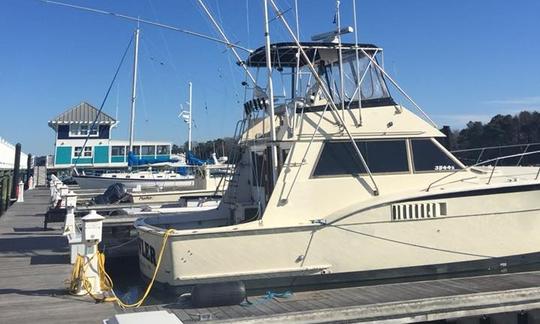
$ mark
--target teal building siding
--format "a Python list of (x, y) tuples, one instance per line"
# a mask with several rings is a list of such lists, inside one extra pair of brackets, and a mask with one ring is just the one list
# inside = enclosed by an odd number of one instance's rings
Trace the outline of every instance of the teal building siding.
[(72, 161), (73, 164), (77, 163), (78, 165), (85, 164), (92, 164), (92, 158), (85, 158), (82, 157), (78, 158), (73, 158)]
[(114, 163), (121, 163), (126, 162), (125, 158), (122, 156), (112, 156), (111, 158), (111, 162)]
[(55, 160), (55, 164), (70, 164), (71, 160), (72, 152), (72, 147), (68, 146), (62, 146), (56, 148)]
[(109, 163), (109, 146), (95, 146), (94, 149), (94, 163)]

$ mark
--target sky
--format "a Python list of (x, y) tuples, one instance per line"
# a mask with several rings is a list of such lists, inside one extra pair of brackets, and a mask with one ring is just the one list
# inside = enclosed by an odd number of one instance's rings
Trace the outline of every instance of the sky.
[[(424, 0), (357, 0), (359, 38), (362, 43), (373, 43), (384, 48), (385, 69), (439, 125), (463, 128), (469, 120), (487, 122), (494, 114), (515, 114), (522, 110), (540, 110), (540, 18), (540, 0), (474, 0), (430, 1)], [(23, 151), (39, 155), (53, 153), (54, 133), (46, 123), (59, 114), (84, 100), (98, 108), (137, 24), (107, 15), (100, 15), (52, 5), (35, 0), (0, 0), (0, 136), (13, 143), (22, 142)], [(161, 28), (141, 25), (140, 61), (135, 137), (140, 140), (162, 140), (182, 144), (187, 140), (187, 126), (178, 117), (181, 105), (187, 106), (189, 80), (193, 83), (194, 140), (203, 141), (233, 134), (236, 122), (242, 115), (244, 74), (229, 51), (223, 45)], [(71, 4), (86, 6), (156, 21), (218, 37), (195, 0), (63, 0)], [(232, 42), (254, 49), (264, 45), (262, 0), (205, 0)], [(133, 55), (130, 51), (102, 111), (121, 121), (113, 133), (113, 139), (127, 139)], [(298, 0), (301, 39), (308, 40), (312, 35), (334, 29), (335, 0)], [(271, 41), (291, 41), (280, 22), (274, 19), (271, 23)], [(342, 25), (352, 25), (352, 0), (341, 0)], [(285, 10), (293, 7), (295, 0), (278, 0), (278, 5)], [(290, 23), (294, 23), (294, 10), (288, 10), (285, 15)], [(346, 36), (343, 41), (353, 41), (352, 36)], [(411, 108), (408, 102), (400, 102)]]

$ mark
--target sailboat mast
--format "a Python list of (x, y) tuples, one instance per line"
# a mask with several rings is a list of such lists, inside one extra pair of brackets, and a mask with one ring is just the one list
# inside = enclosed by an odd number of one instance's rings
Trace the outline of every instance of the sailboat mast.
[(188, 151), (191, 151), (192, 147), (192, 82), (189, 82), (189, 110), (188, 129)]
[(272, 185), (274, 185), (277, 179), (277, 152), (275, 144), (276, 144), (275, 118), (274, 107), (274, 97), (272, 77), (272, 69), (271, 54), (270, 41), (269, 26), (268, 5), (268, 1), (264, 0), (264, 23), (265, 37), (266, 57), (266, 61), (268, 77), (268, 83), (267, 88), (269, 103), (270, 127), (270, 135), (271, 143), (270, 147), (271, 153), (272, 182)]
[(140, 30), (138, 27), (135, 31), (135, 41), (134, 56), (133, 73), (132, 84), (131, 107), (131, 111), (129, 133), (129, 151), (133, 153), (134, 133), (135, 114), (136, 102), (137, 79), (138, 69), (138, 60), (139, 40)]

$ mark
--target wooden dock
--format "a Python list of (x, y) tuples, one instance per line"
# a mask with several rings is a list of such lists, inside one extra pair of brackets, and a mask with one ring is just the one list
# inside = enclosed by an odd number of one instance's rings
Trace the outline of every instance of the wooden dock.
[(177, 302), (124, 310), (112, 303), (96, 303), (88, 297), (77, 297), (67, 294), (65, 280), (70, 276), (71, 266), (68, 261), (68, 246), (57, 225), (55, 229), (43, 230), (42, 224), (49, 197), (48, 190), (38, 189), (25, 192), (25, 203), (15, 203), (0, 219), (0, 322), (35, 323), (97, 323), (118, 313), (165, 310), (174, 314), (184, 323), (203, 322), (268, 323), (297, 322), (371, 322), (408, 323), (468, 317), (475, 318), (471, 323), (478, 323), (480, 315), (504, 313), (507, 319), (491, 323), (536, 323), (540, 321), (540, 271), (496, 274), (462, 278), (453, 278), (300, 292), (295, 292), (287, 298), (256, 296), (248, 297), (252, 304), (194, 309), (186, 299)]
[(13, 204), (0, 219), (0, 323), (98, 323), (103, 319), (113, 316), (116, 312), (114, 304), (96, 304), (88, 297), (78, 297), (72, 296), (67, 293), (65, 281), (69, 278), (71, 270), (69, 262), (69, 250), (66, 239), (62, 236), (58, 226), (53, 230), (43, 231), (43, 221), (49, 199), (49, 190), (37, 189), (25, 192), (25, 202)]

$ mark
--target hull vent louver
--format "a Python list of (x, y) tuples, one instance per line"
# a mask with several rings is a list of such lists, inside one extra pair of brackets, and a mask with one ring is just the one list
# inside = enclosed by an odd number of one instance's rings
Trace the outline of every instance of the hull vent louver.
[(425, 219), (436, 218), (447, 215), (447, 206), (446, 202), (425, 202), (421, 203), (411, 203), (391, 204), (391, 221), (401, 221), (418, 220)]

